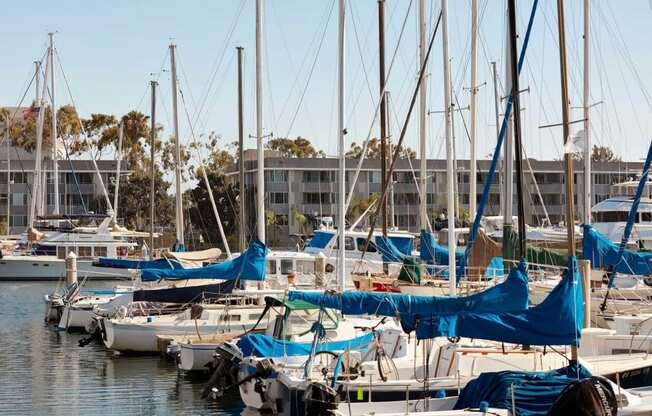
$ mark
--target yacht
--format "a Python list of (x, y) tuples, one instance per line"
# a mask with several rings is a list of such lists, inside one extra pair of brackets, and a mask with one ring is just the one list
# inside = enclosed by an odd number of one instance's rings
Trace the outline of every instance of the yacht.
[[(620, 242), (634, 198), (629, 196), (620, 196), (607, 199), (593, 206), (591, 210), (592, 214), (592, 227), (614, 242)], [(634, 222), (634, 226), (628, 244), (639, 249), (652, 249), (652, 199), (643, 197), (641, 200)]]

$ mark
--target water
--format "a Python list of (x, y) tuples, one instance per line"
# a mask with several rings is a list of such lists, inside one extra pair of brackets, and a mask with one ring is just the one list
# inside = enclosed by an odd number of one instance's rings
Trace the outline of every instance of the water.
[[(236, 393), (218, 403), (200, 398), (206, 377), (188, 376), (178, 373), (173, 363), (158, 356), (115, 356), (100, 344), (92, 343), (82, 348), (77, 345), (78, 341), (87, 335), (61, 332), (43, 322), (43, 296), (53, 290), (54, 283), (19, 283), (1, 282), (0, 287), (0, 340), (2, 344), (0, 355), (0, 414), (75, 415), (115, 414), (124, 415), (189, 415), (200, 414), (239, 415), (244, 407)], [(93, 288), (108, 287), (112, 285), (100, 283)]]

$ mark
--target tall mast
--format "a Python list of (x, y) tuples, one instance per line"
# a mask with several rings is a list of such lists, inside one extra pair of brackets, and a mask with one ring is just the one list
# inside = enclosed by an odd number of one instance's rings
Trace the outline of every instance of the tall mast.
[(157, 82), (153, 80), (150, 81), (151, 91), (151, 120), (150, 143), (150, 162), (151, 167), (150, 174), (150, 258), (153, 258), (154, 244), (155, 216), (155, 172), (155, 150), (156, 128), (156, 92)]
[[(419, 186), (420, 200), (419, 211), (420, 225), (421, 229), (428, 229), (427, 208), (427, 194), (426, 179), (427, 162), (426, 141), (427, 125), (426, 120), (427, 110), (427, 83), (424, 79), (420, 84), (419, 111), (420, 165), (419, 170), (420, 174), (419, 179)], [(419, 10), (418, 14), (419, 24), (419, 55), (420, 69), (425, 62), (426, 52), (426, 42), (427, 44), (425, 25), (425, 0), (419, 0)], [(446, 32), (445, 14), (441, 17), (444, 21), (442, 29)], [(449, 107), (444, 110), (448, 111)]]
[(40, 72), (41, 62), (39, 61), (34, 61), (35, 69), (35, 97), (34, 102), (37, 107), (39, 105), (40, 95)]
[[(562, 116), (563, 135), (564, 145), (569, 138), (570, 131), (569, 126), (569, 102), (567, 72), (566, 44), (565, 39), (565, 28), (564, 5), (563, 0), (557, 0), (558, 25), (559, 39), (560, 66), (561, 80)], [(574, 231), (574, 188), (573, 190), (574, 176), (572, 153), (565, 153), (564, 157), (565, 167), (566, 214), (567, 241), (569, 250), (569, 256), (575, 256), (576, 250)]]
[(338, 195), (338, 235), (339, 241), (337, 278), (339, 291), (344, 291), (346, 286), (345, 263), (345, 200), (346, 196), (345, 179), (345, 122), (344, 118), (345, 112), (345, 99), (344, 95), (345, 87), (345, 9), (346, 5), (345, 0), (339, 0), (338, 39), (338, 156), (339, 160), (338, 173)]
[(451, 98), (451, 92), (450, 69), (449, 63), (447, 10), (448, 0), (441, 0), (443, 50), (444, 98), (445, 131), (446, 139), (447, 173), (447, 214), (448, 220), (449, 280), (450, 296), (456, 296), (456, 268), (455, 255), (456, 249), (455, 226), (454, 181), (453, 146), (451, 120), (451, 109), (452, 105)]
[(237, 62), (238, 67), (237, 71), (238, 81), (238, 124), (239, 144), (238, 149), (239, 155), (238, 159), (239, 163), (239, 236), (239, 249), (242, 253), (246, 248), (246, 210), (244, 159), (244, 141), (243, 118), (243, 75), (242, 71), (243, 59), (243, 47), (237, 47)]
[[(385, 47), (384, 24), (384, 0), (378, 0), (378, 13), (379, 35), (379, 79), (381, 99), (380, 106), (380, 125), (381, 147), (380, 161), (381, 179), (381, 188), (386, 187), (386, 162), (387, 156), (386, 152), (387, 140), (387, 131), (386, 94), (384, 93), (386, 80), (385, 69)], [(387, 201), (385, 200), (382, 205), (381, 217), (382, 221), (382, 228), (383, 236), (387, 236), (388, 219), (387, 210)]]
[(515, 0), (509, 0), (509, 35), (510, 45), (509, 49), (510, 57), (509, 61), (512, 84), (511, 95), (514, 110), (513, 113), (515, 152), (516, 176), (518, 216), (519, 250), (521, 257), (527, 258), (526, 245), (526, 236), (523, 193), (522, 180), (523, 182), (522, 163), (523, 155), (521, 142), (520, 99), (519, 81), (517, 49), (516, 10)]
[(118, 139), (117, 160), (116, 172), (114, 192), (113, 215), (113, 219), (115, 223), (117, 223), (118, 207), (119, 190), (121, 170), (122, 154), (122, 150), (124, 130), (124, 124), (121, 120), (119, 127)]
[(6, 152), (7, 174), (7, 204), (6, 225), (7, 223), (6, 232), (7, 235), (11, 235), (11, 228), (10, 221), (11, 217), (10, 213), (11, 207), (11, 168), (10, 149), (9, 126), (9, 115), (5, 113), (5, 146)]
[(477, 48), (478, 25), (478, 15), (477, 17), (478, 5), (477, 0), (472, 0), (471, 5), (472, 10), (471, 39), (471, 72), (470, 101), (470, 110), (471, 116), (470, 125), (470, 176), (469, 217), (474, 219), (477, 201), (476, 193), (477, 181), (476, 143), (477, 125)]
[[(390, 103), (391, 95), (389, 91), (386, 91), (385, 94), (386, 112), (387, 111), (386, 117), (386, 121), (388, 142), (388, 151), (389, 155), (392, 155), (391, 133), (390, 110)], [(395, 228), (395, 213), (394, 190), (393, 179), (389, 177), (389, 201), (390, 210), (389, 215), (391, 219), (390, 224), (391, 229), (394, 230)], [(383, 178), (387, 174), (383, 171)]]
[[(503, 218), (503, 258), (508, 260), (513, 258), (511, 238), (512, 237), (513, 205), (513, 184), (514, 180), (513, 175), (514, 172), (513, 167), (514, 157), (512, 131), (513, 115), (510, 114), (505, 135), (503, 148), (504, 160), (504, 179)], [(509, 19), (507, 19), (506, 46), (505, 73), (505, 91), (507, 95), (512, 90), (510, 54), (509, 49), (509, 35), (510, 31), (509, 26)]]
[(55, 101), (55, 78), (54, 55), (54, 43), (53, 39), (54, 33), (48, 33), (50, 44), (49, 50), (50, 68), (50, 75), (51, 91), (50, 91), (52, 111), (51, 124), (51, 142), (52, 150), (51, 157), (53, 165), (54, 187), (54, 209), (53, 214), (58, 215), (60, 210), (59, 201), (59, 184), (58, 163), (57, 140), (57, 111)]
[(175, 210), (176, 232), (176, 251), (185, 251), (184, 234), (183, 205), (182, 201), (181, 182), (181, 151), (179, 134), (178, 111), (177, 101), (178, 91), (178, 87), (176, 67), (176, 45), (172, 43), (169, 45), (170, 51), (171, 76), (173, 124), (174, 131), (175, 149)]
[(263, 58), (263, 0), (256, 0), (256, 126), (257, 148), (257, 186), (256, 201), (257, 223), (257, 229), (258, 239), (265, 244), (265, 234), (266, 228), (264, 208), (264, 199), (265, 195), (264, 180), (264, 157), (263, 134), (263, 80), (262, 76), (264, 63)]
[[(47, 80), (49, 69), (49, 59), (47, 59), (42, 90), (36, 101), (36, 106), (38, 110), (36, 132), (35, 155), (35, 162), (32, 191), (28, 216), (28, 226), (34, 229), (34, 223), (40, 209), (42, 199), (42, 149), (43, 131), (45, 111), (45, 96), (47, 92)], [(40, 72), (40, 63), (36, 67), (37, 73)]]
[[(499, 114), (500, 116), (499, 103), (500, 99), (498, 89), (498, 81), (497, 76), (496, 61), (491, 62), (492, 67), (493, 81), (494, 97), (495, 115), (496, 137), (499, 137), (500, 133)], [(504, 200), (504, 196), (501, 191), (499, 194), (500, 200), (499, 206), (502, 213), (503, 210)], [(504, 177), (504, 172), (499, 173), (499, 184), (501, 190), (503, 187)]]
[(589, 107), (590, 93), (590, 12), (590, 0), (584, 0), (584, 28), (583, 51), (583, 98), (584, 128), (585, 139), (584, 160), (584, 196), (583, 205), (584, 211), (583, 220), (585, 224), (591, 224), (592, 184), (591, 162), (592, 149), (590, 135)]

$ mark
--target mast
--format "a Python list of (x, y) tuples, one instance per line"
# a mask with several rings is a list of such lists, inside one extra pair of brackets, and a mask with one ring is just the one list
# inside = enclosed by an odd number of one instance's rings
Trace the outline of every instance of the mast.
[[(386, 178), (385, 173), (386, 169), (387, 149), (387, 129), (386, 94), (384, 93), (386, 80), (385, 69), (385, 47), (384, 24), (384, 0), (378, 0), (378, 13), (379, 35), (379, 79), (381, 99), (380, 106), (380, 125), (381, 147), (380, 153), (381, 188), (386, 187)], [(388, 220), (387, 201), (385, 200), (382, 205), (381, 217), (382, 225), (382, 230), (383, 236), (387, 237)]]
[(338, 157), (339, 161), (338, 168), (338, 234), (339, 242), (337, 279), (338, 277), (338, 289), (343, 292), (346, 286), (345, 263), (345, 200), (346, 196), (345, 177), (345, 122), (344, 118), (345, 112), (345, 73), (344, 69), (345, 65), (345, 11), (346, 5), (345, 0), (339, 0), (338, 39)]
[(239, 138), (238, 142), (239, 162), (239, 225), (239, 249), (242, 253), (246, 248), (246, 224), (245, 183), (244, 160), (244, 141), (243, 118), (243, 75), (242, 71), (243, 57), (243, 47), (237, 47), (237, 57), (238, 67), (237, 71), (238, 81), (238, 130)]
[(121, 121), (119, 126), (118, 147), (115, 185), (114, 194), (113, 215), (113, 219), (114, 223), (117, 223), (118, 204), (119, 192), (120, 178), (121, 172), (122, 150), (123, 139), (124, 131), (124, 123)]
[[(560, 63), (561, 83), (562, 113), (562, 120), (564, 145), (569, 138), (570, 131), (569, 126), (569, 102), (567, 72), (565, 29), (564, 4), (563, 0), (557, 0)], [(569, 256), (576, 256), (576, 249), (574, 231), (574, 196), (573, 182), (574, 174), (572, 154), (567, 152), (564, 156), (565, 172), (566, 214), (567, 241), (569, 250)]]
[(264, 208), (264, 198), (265, 194), (264, 179), (264, 157), (263, 134), (263, 80), (262, 75), (264, 62), (263, 61), (263, 41), (262, 37), (263, 31), (263, 0), (256, 0), (256, 127), (257, 149), (257, 186), (256, 201), (257, 223), (257, 229), (258, 239), (265, 244), (265, 236), (266, 228)]
[(35, 97), (34, 101), (36, 106), (40, 105), (39, 104), (39, 100), (40, 78), (40, 72), (41, 62), (39, 61), (34, 61), (35, 69)]
[(447, 18), (448, 0), (441, 0), (443, 50), (444, 82), (444, 106), (447, 166), (447, 214), (448, 220), (449, 280), (450, 296), (456, 296), (456, 269), (455, 254), (456, 250), (455, 227), (454, 181), (453, 146), (451, 120), (451, 88), (449, 58), (448, 41), (448, 25)]
[[(419, 132), (420, 144), (419, 149), (420, 153), (419, 184), (420, 202), (419, 209), (420, 227), (423, 229), (428, 229), (427, 208), (427, 196), (426, 177), (427, 163), (426, 142), (427, 122), (426, 124), (427, 106), (427, 83), (425, 80), (420, 84), (419, 111)], [(419, 10), (418, 14), (419, 24), (419, 55), (420, 69), (425, 62), (426, 52), (426, 47), (425, 6), (425, 0), (419, 0)], [(447, 27), (446, 26), (445, 12), (443, 18), (443, 28)], [(443, 33), (447, 33), (445, 28)], [(449, 107), (444, 110), (448, 111)]]
[(53, 214), (58, 215), (60, 210), (59, 201), (59, 184), (58, 163), (57, 140), (57, 114), (55, 100), (55, 79), (54, 56), (54, 43), (53, 39), (54, 33), (48, 33), (50, 44), (49, 50), (50, 68), (50, 76), (51, 90), (50, 92), (52, 109), (51, 126), (51, 142), (52, 150), (51, 157), (53, 165), (54, 187), (54, 207)]
[[(514, 257), (512, 240), (513, 228), (513, 184), (514, 180), (513, 176), (514, 170), (513, 166), (514, 158), (512, 131), (513, 124), (513, 116), (510, 114), (505, 135), (503, 152), (504, 156), (504, 174), (505, 178), (504, 182), (503, 215), (503, 259), (512, 261)], [(507, 23), (508, 27), (506, 39), (505, 89), (506, 93), (512, 91), (512, 81), (509, 45), (510, 45), (510, 37), (509, 18)], [(512, 263), (507, 262), (507, 267)]]
[[(385, 98), (387, 115), (386, 116), (388, 144), (388, 151), (389, 155), (392, 155), (391, 133), (390, 110), (390, 100), (391, 96), (389, 91), (385, 91)], [(390, 226), (392, 230), (395, 230), (395, 212), (394, 189), (393, 178), (388, 177), (389, 182), (389, 193), (390, 217), (391, 219)], [(385, 177), (385, 172), (382, 173), (383, 177)]]
[(172, 98), (172, 106), (175, 147), (175, 214), (176, 228), (176, 240), (175, 251), (185, 251), (183, 209), (181, 185), (181, 151), (179, 134), (178, 111), (177, 101), (178, 91), (178, 86), (176, 68), (176, 45), (172, 42), (169, 47), (170, 51), (171, 78)]
[(11, 228), (10, 221), (11, 217), (10, 213), (11, 205), (11, 178), (10, 149), (9, 126), (9, 115), (5, 113), (5, 142), (7, 170), (7, 204), (6, 225), (7, 223), (6, 231), (7, 235), (11, 235)]
[(469, 217), (474, 219), (477, 202), (477, 171), (476, 152), (477, 114), (477, 50), (478, 20), (477, 11), (478, 7), (477, 0), (472, 0), (471, 5), (472, 10), (471, 45), (471, 75), (470, 98), (470, 111), (471, 115), (470, 126), (470, 176)]
[(150, 142), (150, 156), (151, 160), (150, 181), (150, 258), (153, 258), (154, 244), (155, 216), (155, 169), (155, 150), (156, 128), (156, 92), (157, 82), (155, 80), (150, 81), (151, 91), (151, 119)]
[[(499, 118), (500, 114), (499, 105), (500, 97), (499, 99), (498, 85), (496, 61), (491, 62), (492, 67), (493, 81), (494, 97), (495, 113), (496, 133), (497, 139), (500, 135), (500, 125)], [(499, 189), (503, 189), (504, 176), (504, 172), (499, 173)], [(499, 194), (500, 201), (499, 206), (501, 211), (503, 210), (504, 202), (504, 197), (502, 191)]]
[[(35, 159), (35, 164), (33, 178), (33, 183), (28, 216), (28, 226), (34, 229), (34, 223), (40, 207), (42, 198), (41, 191), (42, 193), (42, 144), (45, 109), (45, 97), (47, 90), (47, 80), (49, 69), (49, 59), (47, 59), (43, 85), (41, 93), (37, 98), (36, 105), (38, 109), (36, 132)], [(37, 64), (35, 69), (40, 72), (40, 64)]]
[(591, 224), (592, 187), (592, 182), (591, 163), (592, 149), (590, 135), (589, 107), (590, 93), (590, 4), (590, 0), (584, 0), (584, 23), (583, 56), (583, 106), (585, 143), (584, 154), (584, 196), (583, 205), (584, 211), (583, 220), (585, 224)]
[(527, 258), (525, 220), (522, 182), (523, 181), (522, 158), (523, 160), (520, 114), (520, 98), (518, 65), (517, 50), (516, 9), (515, 0), (509, 0), (509, 37), (510, 45), (509, 49), (510, 57), (509, 61), (512, 85), (511, 94), (514, 110), (513, 114), (515, 153), (517, 198), (518, 221), (519, 253), (522, 258)]

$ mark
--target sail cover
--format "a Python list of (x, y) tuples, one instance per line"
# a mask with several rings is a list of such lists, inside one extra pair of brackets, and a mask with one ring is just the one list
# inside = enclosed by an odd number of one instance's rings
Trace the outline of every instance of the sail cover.
[(290, 291), (288, 295), (290, 300), (301, 300), (323, 307), (341, 310), (344, 314), (357, 315), (368, 314), (385, 316), (400, 317), (405, 329), (411, 332), (415, 321), (421, 316), (430, 316), (438, 314), (448, 314), (466, 311), (480, 313), (494, 311), (521, 311), (527, 309), (528, 303), (528, 280), (525, 271), (525, 265), (521, 264), (518, 268), (513, 268), (505, 281), (479, 293), (468, 296), (452, 297), (418, 296), (403, 294), (381, 293), (352, 291), (336, 294), (312, 291)]
[(232, 280), (216, 284), (195, 286), (189, 286), (177, 288), (151, 289), (141, 289), (133, 292), (133, 302), (142, 301), (173, 303), (184, 303), (197, 302), (208, 299), (218, 298), (226, 294), (232, 293), (236, 281)]
[(142, 270), (145, 269), (165, 269), (169, 270), (174, 269), (182, 269), (183, 267), (179, 262), (173, 259), (138, 260), (105, 257), (101, 257), (93, 263), (94, 266), (99, 267)]
[(583, 223), (583, 259), (590, 260), (592, 268), (611, 268), (616, 272), (626, 274), (642, 275), (646, 276), (652, 274), (652, 253), (640, 252), (636, 252), (625, 249), (621, 257), (619, 257), (619, 246), (611, 241), (589, 225)]
[(496, 312), (490, 313), (464, 312), (441, 315), (421, 316), (416, 325), (416, 334), (418, 339), (428, 339), (440, 336), (473, 338), (528, 345), (577, 345), (580, 336), (583, 319), (583, 304), (581, 283), (578, 270), (576, 257), (572, 256), (568, 262), (568, 266), (559, 283), (540, 304), (521, 312)]
[[(244, 357), (250, 356), (261, 357), (309, 356), (311, 352), (312, 342), (303, 343), (279, 339), (263, 334), (250, 334), (240, 338), (237, 343)], [(347, 340), (318, 343), (315, 352), (328, 351), (361, 350), (366, 349), (373, 340), (373, 333), (369, 333), (359, 337)]]
[[(421, 230), (420, 239), (420, 256), (423, 261), (431, 264), (448, 265), (449, 250), (436, 242), (433, 235), (425, 230)], [(462, 250), (456, 250), (455, 256), (458, 266), (464, 254)]]
[(566, 387), (577, 380), (590, 377), (591, 373), (586, 368), (574, 362), (567, 367), (551, 371), (537, 372), (513, 371), (489, 372), (481, 374), (477, 379), (470, 381), (460, 394), (453, 409), (479, 408), (481, 402), (487, 402), (490, 408), (507, 409), (512, 409), (512, 404), (516, 406), (516, 414), (529, 416), (536, 415), (546, 415), (562, 392)]
[(396, 246), (391, 238), (387, 238), (383, 236), (375, 236), (375, 246), (382, 256), (384, 262), (398, 263), (402, 263), (404, 260), (410, 253), (403, 252)]
[(162, 279), (176, 280), (189, 279), (197, 279), (252, 280), (261, 281), (265, 279), (265, 258), (268, 251), (266, 247), (262, 242), (255, 240), (250, 244), (249, 248), (236, 258), (208, 266), (190, 269), (172, 270), (148, 269), (142, 271), (141, 279), (144, 281), (156, 281)]

